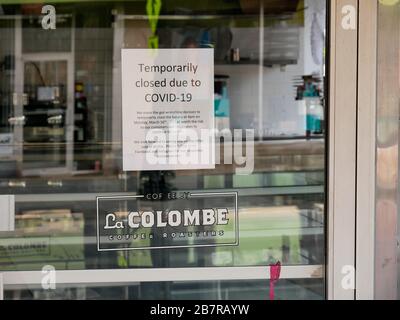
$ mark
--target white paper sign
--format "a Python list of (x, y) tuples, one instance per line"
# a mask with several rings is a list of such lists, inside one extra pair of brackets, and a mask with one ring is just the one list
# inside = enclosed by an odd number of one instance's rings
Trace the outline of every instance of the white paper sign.
[(215, 168), (214, 125), (214, 53), (212, 48), (195, 49), (122, 49), (122, 97), (123, 119), (123, 171), (176, 170), (211, 169)]

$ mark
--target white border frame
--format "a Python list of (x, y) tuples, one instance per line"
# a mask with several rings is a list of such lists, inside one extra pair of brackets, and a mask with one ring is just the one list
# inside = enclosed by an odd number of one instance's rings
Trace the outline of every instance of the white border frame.
[[(374, 299), (375, 253), (375, 207), (376, 161), (377, 56), (378, 0), (331, 0), (332, 21), (331, 28), (331, 45), (330, 148), (329, 216), (328, 285), (328, 299)], [(344, 30), (341, 25), (342, 14), (341, 8), (346, 5), (351, 5), (357, 8), (357, 30)], [(354, 280), (354, 287), (349, 289), (341, 284)], [(349, 269), (345, 267), (353, 267), (354, 273)]]

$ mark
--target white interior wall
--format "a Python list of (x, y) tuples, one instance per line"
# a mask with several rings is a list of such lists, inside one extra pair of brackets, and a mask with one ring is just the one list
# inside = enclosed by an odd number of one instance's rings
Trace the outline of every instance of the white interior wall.
[[(296, 92), (293, 83), (294, 78), (304, 74), (304, 51), (302, 47), (304, 42), (300, 40), (300, 51), (299, 60), (297, 65), (289, 65), (283, 68), (279, 66), (269, 67), (264, 68), (263, 86), (264, 116), (263, 123), (264, 131), (264, 135), (272, 136), (287, 135), (304, 135), (304, 129), (305, 119), (295, 99)], [(240, 129), (258, 128), (258, 98), (259, 69), (258, 65), (223, 65), (214, 67), (217, 74), (229, 75), (229, 92), (231, 107), (231, 124), (232, 128), (242, 128)], [(300, 37), (303, 37), (303, 30), (300, 30)]]
[[(277, 66), (264, 68), (263, 87), (263, 116), (264, 135), (271, 136), (278, 136), (305, 135), (305, 115), (301, 103), (295, 100), (296, 92), (294, 85), (294, 79), (306, 74), (323, 74), (323, 66), (316, 64), (312, 56), (311, 41), (311, 32), (314, 13), (317, 14), (318, 23), (324, 28), (325, 24), (325, 3), (320, 0), (305, 0), (305, 25), (300, 30), (300, 51), (298, 63), (294, 65), (289, 65), (283, 68)], [(230, 76), (229, 85), (229, 91), (231, 107), (231, 127), (244, 129), (253, 128), (258, 129), (258, 99), (259, 67), (255, 65), (216, 65), (215, 69), (216, 73)], [(323, 46), (318, 52), (323, 56)]]

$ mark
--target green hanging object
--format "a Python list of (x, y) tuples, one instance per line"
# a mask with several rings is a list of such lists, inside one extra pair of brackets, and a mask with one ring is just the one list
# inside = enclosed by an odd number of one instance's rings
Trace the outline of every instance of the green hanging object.
[(146, 9), (146, 10), (149, 20), (150, 25), (153, 35), (156, 33), (158, 21), (161, 9), (162, 4), (162, 0), (147, 0)]
[(158, 36), (152, 35), (154, 36), (149, 37), (148, 42), (148, 47), (151, 49), (158, 49), (158, 42), (159, 44), (158, 40), (159, 40)]
[(127, 268), (128, 267), (128, 263), (126, 258), (124, 257), (123, 253), (119, 252), (118, 257), (118, 262), (117, 262), (119, 267), (123, 268)]

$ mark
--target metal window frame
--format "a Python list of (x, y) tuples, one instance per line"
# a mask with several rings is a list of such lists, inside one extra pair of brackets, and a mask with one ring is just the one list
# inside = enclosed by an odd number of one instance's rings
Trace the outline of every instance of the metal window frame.
[[(331, 2), (332, 17), (336, 18), (331, 23), (331, 55), (330, 136), (329, 194), (328, 269), (328, 298), (337, 300), (350, 299), (366, 300), (375, 298), (375, 231), (376, 171), (377, 159), (376, 155), (377, 115), (377, 60), (378, 0), (337, 0)], [(344, 30), (341, 25), (342, 14), (341, 7), (352, 4), (357, 10), (357, 30)], [(352, 276), (354, 276), (354, 289), (343, 288), (342, 282)], [(346, 266), (354, 266), (354, 275), (347, 273)]]
[(377, 161), (376, 157), (377, 117), (377, 63), (378, 59), (377, 48), (378, 14), (378, 0), (359, 0), (359, 16), (358, 89), (358, 101), (357, 156), (357, 191), (356, 198), (357, 202), (356, 215), (356, 299), (363, 300), (374, 300), (375, 285), (374, 281), (375, 265), (375, 233), (376, 183), (376, 167)]
[[(95, 270), (64, 270), (56, 271), (56, 285), (64, 285), (76, 287), (85, 286), (105, 286), (118, 284), (131, 285), (146, 282), (178, 282), (189, 281), (193, 282), (212, 281), (220, 281), (255, 280), (268, 281), (270, 278), (269, 267), (217, 267), (213, 268), (180, 268), (150, 269), (123, 269), (117, 270), (113, 269)], [(0, 300), (4, 300), (4, 289), (14, 289), (32, 287), (40, 287), (43, 279), (43, 273), (40, 271), (15, 271), (0, 273)], [(323, 266), (283, 266), (281, 272), (281, 279), (317, 279), (323, 277)]]
[(359, 0), (331, 0), (330, 5), (330, 51), (329, 118), (329, 158), (328, 170), (329, 174), (328, 191), (328, 227), (327, 296), (329, 300), (355, 300), (355, 288), (342, 285), (347, 268), (354, 269), (355, 264), (356, 212), (356, 202), (355, 197), (356, 191), (357, 109), (358, 28), (352, 29), (343, 29), (342, 24), (343, 15), (342, 10), (346, 6), (352, 6), (358, 13), (359, 5)]
[[(214, 267), (212, 268), (173, 268), (121, 269), (117, 270), (113, 269), (93, 270), (64, 270), (56, 271), (56, 278), (57, 284), (96, 284), (100, 282), (105, 284), (116, 283), (164, 282), (175, 281), (224, 281), (247, 280), (270, 280), (269, 267)], [(1, 273), (4, 287), (15, 285), (28, 285), (41, 284), (43, 273), (40, 271), (14, 271)], [(312, 279), (321, 278), (322, 274), (322, 266), (283, 266), (281, 272), (281, 279)]]
[[(340, 21), (336, 21), (336, 39), (331, 43), (337, 46), (331, 51), (335, 57), (331, 62), (334, 67), (334, 72), (340, 75), (339, 85), (331, 78), (333, 89), (333, 99), (331, 113), (338, 121), (332, 120), (330, 124), (345, 132), (348, 137), (347, 141), (336, 140), (335, 129), (331, 133), (331, 138), (335, 140), (334, 145), (335, 150), (330, 156), (339, 157), (343, 150), (350, 146), (347, 162), (342, 160), (339, 170), (330, 176), (342, 185), (344, 191), (338, 195), (334, 186), (330, 185), (330, 198), (333, 202), (330, 208), (330, 232), (329, 239), (333, 246), (329, 253), (332, 260), (329, 265), (331, 272), (328, 277), (329, 281), (329, 299), (346, 299), (371, 300), (376, 297), (375, 276), (375, 261), (376, 239), (375, 234), (376, 220), (377, 128), (377, 81), (378, 45), (378, 0), (359, 0), (355, 1), (337, 0), (335, 10), (346, 4), (357, 5), (357, 31), (353, 35), (353, 44), (342, 38), (343, 34), (349, 31), (343, 31), (340, 25)], [(341, 282), (347, 274), (340, 269), (352, 261), (354, 261), (355, 281), (354, 291), (343, 289)], [(348, 61), (343, 60), (343, 56), (338, 60), (338, 51), (347, 51)], [(348, 81), (348, 74), (345, 69), (351, 70), (352, 81)], [(348, 91), (342, 91), (342, 86), (349, 86)], [(351, 165), (351, 175), (345, 176), (350, 172), (346, 165)], [(343, 193), (351, 195), (346, 200)], [(347, 113), (351, 120), (344, 118)], [(335, 166), (331, 165), (330, 170), (335, 170)], [(336, 16), (340, 17), (340, 10)], [(349, 179), (354, 176), (355, 181)], [(353, 194), (354, 200), (350, 199)]]

